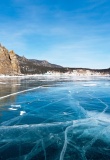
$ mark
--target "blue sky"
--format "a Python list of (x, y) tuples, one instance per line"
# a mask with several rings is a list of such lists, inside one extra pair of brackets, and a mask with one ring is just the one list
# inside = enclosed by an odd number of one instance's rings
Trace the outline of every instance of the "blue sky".
[(77, 67), (100, 68), (110, 68), (110, 6), (110, 0), (2, 0), (0, 3), (0, 41), (7, 49), (12, 50), (12, 49), (18, 54), (25, 57), (34, 59), (48, 60), (49, 62), (62, 65), (66, 67)]

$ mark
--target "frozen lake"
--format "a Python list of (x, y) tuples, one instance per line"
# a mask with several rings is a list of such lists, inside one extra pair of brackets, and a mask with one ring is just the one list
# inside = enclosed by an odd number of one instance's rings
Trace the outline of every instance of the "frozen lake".
[(7, 78), (1, 77), (0, 80), (0, 148), (0, 160), (110, 160), (110, 77), (103, 78), (99, 77), (86, 78), (82, 77), (63, 77), (41, 76), (37, 76), (35, 77), (25, 77)]

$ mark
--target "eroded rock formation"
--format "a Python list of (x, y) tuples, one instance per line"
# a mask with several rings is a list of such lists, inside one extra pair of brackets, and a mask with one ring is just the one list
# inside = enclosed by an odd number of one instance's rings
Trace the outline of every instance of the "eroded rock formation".
[(15, 53), (12, 51), (9, 52), (6, 48), (0, 45), (0, 74), (11, 75), (19, 75), (21, 73), (20, 70), (19, 62), (18, 61)]

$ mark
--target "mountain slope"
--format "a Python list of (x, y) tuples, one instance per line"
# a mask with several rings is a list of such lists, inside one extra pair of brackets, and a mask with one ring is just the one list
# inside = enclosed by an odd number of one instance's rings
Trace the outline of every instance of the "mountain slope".
[(32, 59), (28, 59), (23, 56), (24, 57), (22, 57), (18, 55), (16, 55), (20, 66), (21, 73), (26, 74), (37, 74), (35, 73), (40, 74), (47, 72), (50, 68), (63, 68), (63, 67), (58, 65), (52, 64), (47, 61), (44, 60), (44, 61)]

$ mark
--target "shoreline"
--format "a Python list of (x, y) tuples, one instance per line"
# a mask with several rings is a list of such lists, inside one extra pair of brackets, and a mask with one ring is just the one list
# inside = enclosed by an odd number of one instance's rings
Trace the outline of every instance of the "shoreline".
[(73, 78), (78, 77), (86, 77), (84, 78), (93, 77), (110, 77), (110, 75), (106, 74), (107, 75), (98, 75), (96, 74), (92, 75), (84, 74), (86, 75), (78, 74), (80, 75), (70, 74), (36, 74), (32, 75), (0, 75), (0, 78), (18, 78), (22, 77), (20, 78), (25, 77), (69, 77), (67, 78), (71, 77), (75, 77)]

